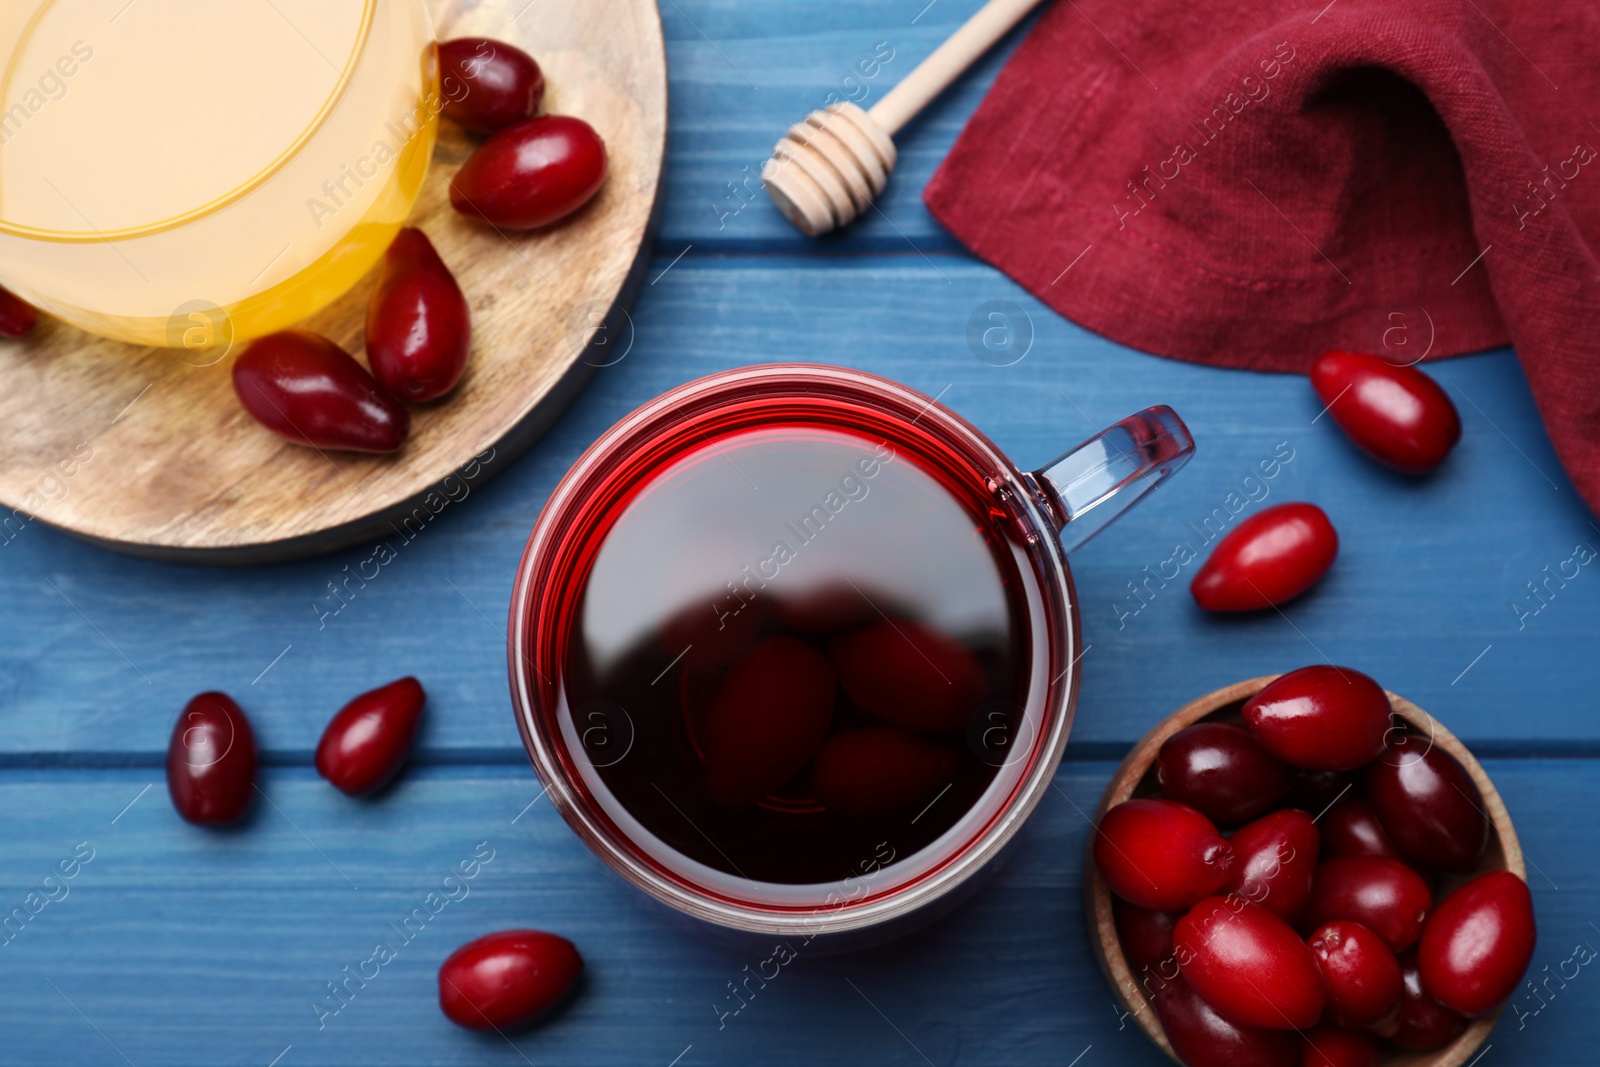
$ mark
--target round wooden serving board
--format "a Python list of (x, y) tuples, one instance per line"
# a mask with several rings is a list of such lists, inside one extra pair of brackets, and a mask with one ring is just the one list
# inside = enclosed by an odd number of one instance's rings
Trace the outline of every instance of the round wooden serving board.
[[(474, 312), (474, 346), (467, 373), (451, 397), (413, 410), (411, 439), (394, 457), (320, 452), (281, 440), (258, 425), (240, 408), (231, 387), (231, 357), (209, 366), (191, 366), (171, 350), (139, 348), (89, 335), (55, 321), (44, 321), (25, 341), (0, 344), (0, 545), (37, 519), (109, 549), (181, 562), (235, 564), (293, 558), (342, 547), (430, 517), (473, 482), (500, 472), (554, 422), (597, 368), (620, 358), (632, 337), (625, 313), (646, 268), (665, 150), (668, 82), (659, 9), (650, 0), (429, 0), (439, 37), (484, 36), (513, 42), (536, 56), (547, 77), (544, 111), (578, 116), (590, 122), (607, 142), (611, 170), (599, 196), (572, 219), (547, 231), (505, 235), (462, 218), (449, 205), (447, 184), (477, 143), (451, 124), (442, 121), (434, 162), (410, 222), (426, 231), (461, 283)], [(374, 269), (354, 290), (304, 325), (361, 354), (366, 306), (378, 273)]]

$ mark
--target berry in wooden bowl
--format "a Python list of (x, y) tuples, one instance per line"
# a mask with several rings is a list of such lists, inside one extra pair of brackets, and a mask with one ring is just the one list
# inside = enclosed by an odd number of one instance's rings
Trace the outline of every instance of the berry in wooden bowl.
[[(1362, 1063), (1375, 1047), (1382, 1067), (1463, 1067), (1482, 1045), (1531, 958), (1536, 934), (1521, 849), (1507, 810), (1482, 767), (1460, 741), (1426, 712), (1394, 693), (1385, 693), (1392, 716), (1381, 753), (1364, 767), (1331, 772), (1282, 760), (1296, 783), (1270, 813), (1231, 816), (1213, 806), (1217, 832), (1231, 838), (1232, 874), (1221, 891), (1187, 911), (1149, 912), (1116, 891), (1095, 860), (1106, 815), (1129, 800), (1177, 802), (1164, 786), (1175, 754), (1193, 746), (1193, 732), (1167, 742), (1200, 723), (1251, 729), (1263, 702), (1303, 688), (1318, 674), (1345, 672), (1361, 687), (1371, 680), (1346, 668), (1321, 668), (1253, 679), (1206, 694), (1164, 719), (1135, 745), (1114, 774), (1097, 811), (1086, 858), (1086, 911), (1097, 959), (1119, 1002), (1162, 1052), (1192, 1067), (1221, 1063), (1295, 1066), (1317, 1058), (1306, 1035), (1361, 1052)], [(1311, 1018), (1318, 992), (1309, 981), (1301, 943), (1316, 957), (1326, 1001), (1319, 1020)], [(1160, 897), (1165, 871), (1139, 871), (1140, 897)], [(1394, 949), (1400, 929), (1427, 942), (1427, 964), (1419, 966), (1417, 945)], [(1445, 780), (1479, 817), (1433, 795)], [(1209, 791), (1245, 796), (1247, 783), (1212, 782)], [(1281, 774), (1269, 766), (1265, 794), (1282, 794)], [(1295, 750), (1267, 739), (1265, 748), (1281, 759)], [(1328, 824), (1325, 813), (1341, 801), (1347, 806)], [(1403, 976), (1403, 994), (1395, 1007), (1395, 974)], [(1107, 872), (1112, 878), (1133, 885), (1128, 871)], [(1283, 981), (1247, 981), (1282, 971)], [(1417, 1026), (1419, 1007), (1436, 1018)], [(1287, 682), (1252, 702), (1282, 676)]]

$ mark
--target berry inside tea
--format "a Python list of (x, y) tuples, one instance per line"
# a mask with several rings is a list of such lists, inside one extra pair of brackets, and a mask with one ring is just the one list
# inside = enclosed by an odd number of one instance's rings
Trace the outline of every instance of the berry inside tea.
[(1027, 560), (981, 485), (964, 485), (905, 445), (828, 424), (768, 424), (703, 438), (627, 492), (589, 557), (565, 652), (563, 725), (585, 781), (609, 817), (658, 861), (714, 888), (765, 883), (773, 900), (786, 900), (786, 887), (817, 886), (894, 867), (926, 865), (940, 838), (968, 833), (992, 816), (991, 787), (1026, 746), (1032, 714), (1026, 693), (1033, 662), (1025, 587)]

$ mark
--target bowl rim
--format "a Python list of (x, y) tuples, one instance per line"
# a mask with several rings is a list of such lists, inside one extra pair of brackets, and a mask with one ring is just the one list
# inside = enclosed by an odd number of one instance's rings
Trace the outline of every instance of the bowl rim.
[[(1271, 674), (1240, 681), (1200, 696), (1157, 722), (1134, 744), (1115, 770), (1096, 809), (1085, 847), (1084, 905), (1090, 941), (1101, 970), (1116, 999), (1144, 1033), (1168, 1058), (1180, 1063), (1122, 951), (1115, 927), (1110, 890), (1095, 864), (1093, 853), (1095, 830), (1110, 807), (1129, 799), (1151, 768), (1161, 746), (1171, 735), (1255, 694), (1283, 675)], [(1528, 881), (1520, 843), (1506, 806), (1485, 770), (1467, 747), (1427, 711), (1394, 692), (1385, 690), (1393, 713), (1417, 728), (1426, 727), (1432, 743), (1444, 749), (1462, 765), (1479, 789), (1493, 834), (1479, 872), (1503, 868)], [(1462, 1067), (1481, 1046), (1505, 1010), (1504, 1003), (1488, 1015), (1472, 1020), (1455, 1042), (1436, 1050), (1421, 1051), (1385, 1049), (1382, 1067)], [(1494, 864), (1491, 858), (1498, 847), (1500, 864)]]

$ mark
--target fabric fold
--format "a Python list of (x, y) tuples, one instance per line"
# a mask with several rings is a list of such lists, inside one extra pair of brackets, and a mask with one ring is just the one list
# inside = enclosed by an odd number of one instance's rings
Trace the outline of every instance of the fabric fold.
[(1047, 10), (1003, 71), (923, 194), (932, 214), (970, 248), (1071, 320), (1122, 344), (1181, 360), (1258, 370), (1300, 372), (1329, 347), (1375, 352), (1409, 363), (1514, 343), (1558, 454), (1591, 508), (1600, 507), (1600, 378), (1588, 330), (1600, 317), (1600, 125), (1600, 64), (1584, 61), (1582, 43), (1600, 32), (1600, 8), (1570, 2), (1523, 6), (1508, 0), (1415, 0), (1403, 11), (1380, 0), (1337, 0), (1325, 7), (1271, 0), (1245, 6), (1203, 2), (1118, 5), (1102, 0), (1063, 0)]

